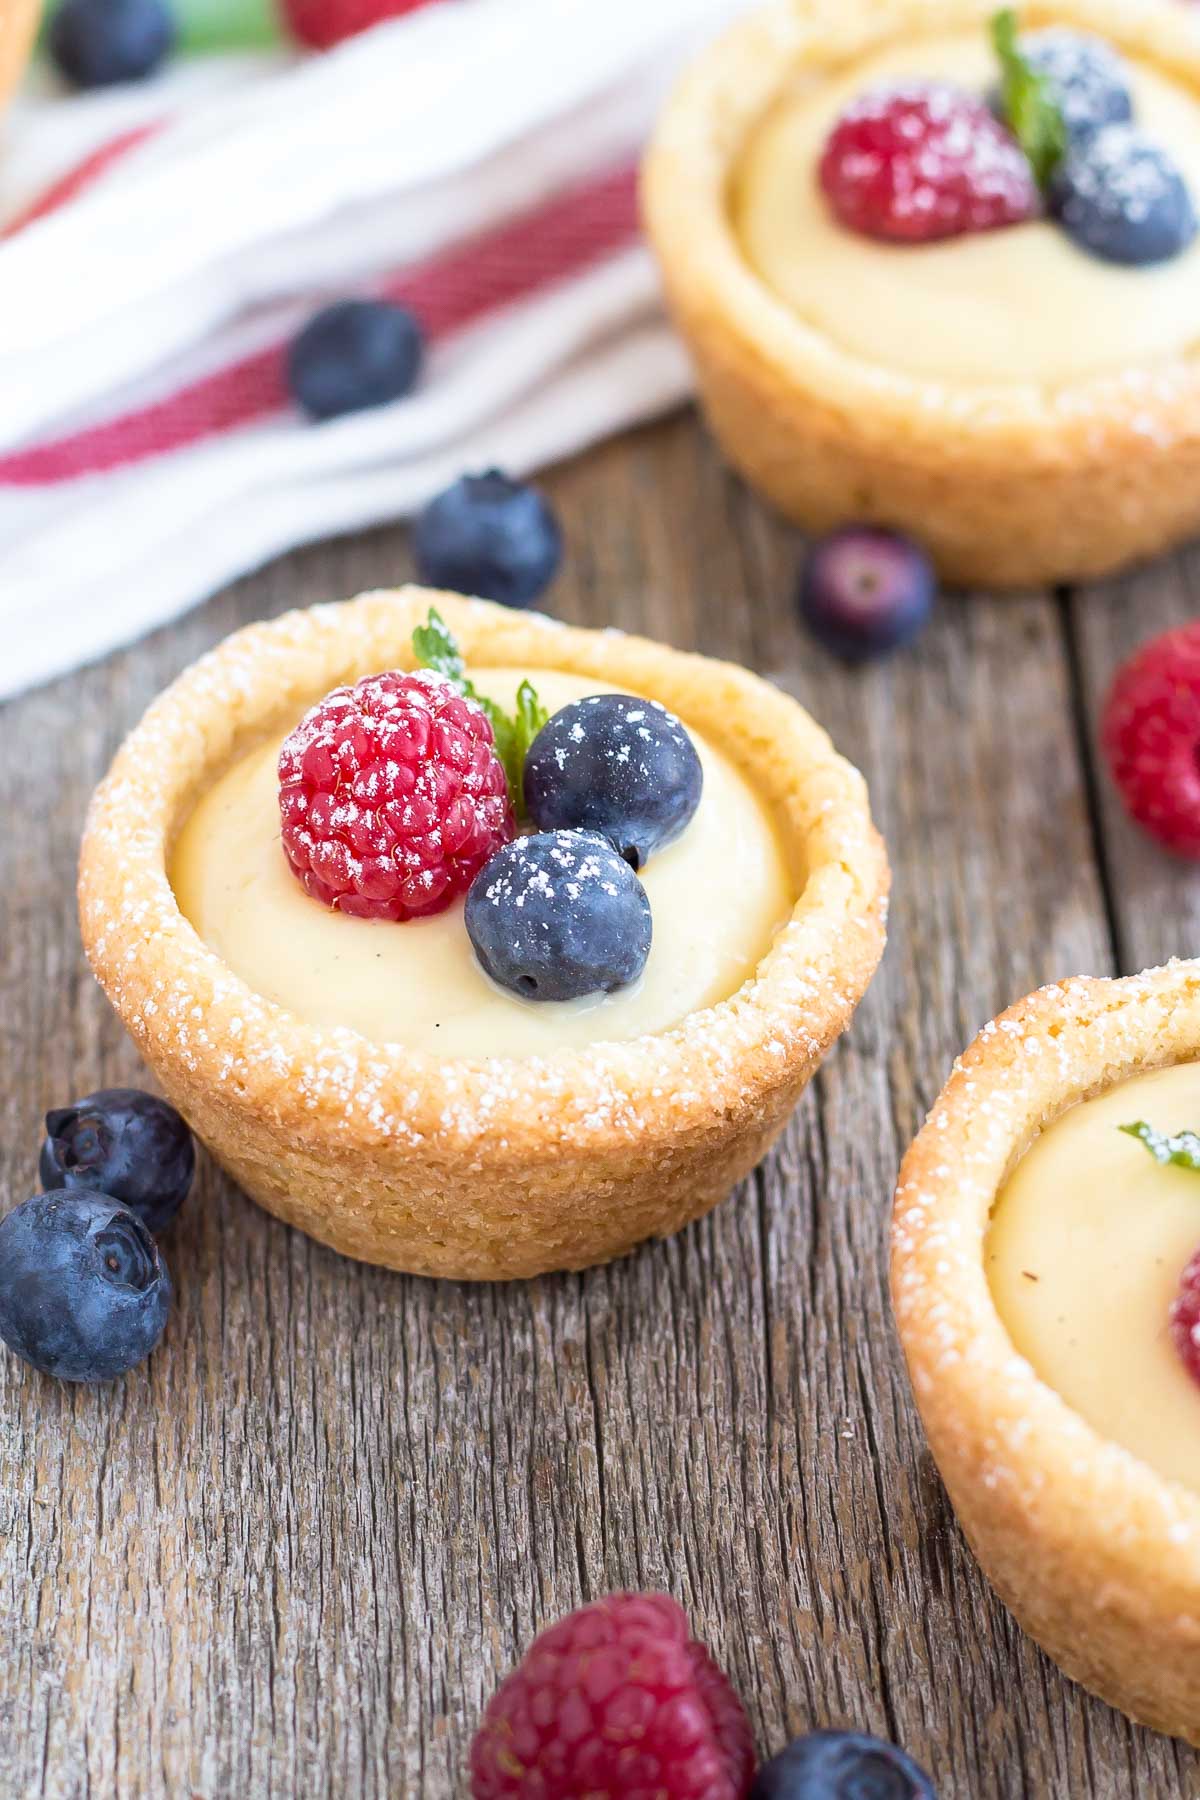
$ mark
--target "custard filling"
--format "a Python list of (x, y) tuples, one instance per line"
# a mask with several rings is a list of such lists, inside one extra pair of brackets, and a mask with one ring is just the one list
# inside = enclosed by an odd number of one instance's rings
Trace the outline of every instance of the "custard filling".
[[(806, 322), (843, 350), (878, 366), (954, 385), (1025, 383), (1047, 388), (1184, 354), (1200, 337), (1200, 239), (1170, 262), (1145, 269), (1100, 262), (1077, 247), (1058, 226), (1044, 219), (928, 244), (897, 245), (867, 240), (838, 223), (818, 185), (817, 170), (825, 139), (847, 105), (869, 89), (913, 80), (948, 81), (982, 95), (996, 82), (996, 57), (980, 31), (893, 45), (832, 79), (798, 84), (773, 107), (751, 138), (734, 181), (731, 215), (746, 258), (764, 283)], [(1135, 115), (1173, 156), (1192, 192), (1200, 195), (1200, 103), (1194, 94), (1145, 64), (1128, 61)]]
[(996, 1307), (1016, 1347), (1044, 1381), (1101, 1434), (1135, 1454), (1160, 1474), (1200, 1491), (1200, 1387), (1186, 1370), (1169, 1336), (1168, 1317), (1183, 1269), (1200, 1244), (1200, 1173), (1159, 1164), (1119, 1127), (1145, 1118), (1166, 1133), (1195, 1128), (1200, 1120), (1200, 1064), (1184, 1064), (1136, 1077), (1070, 1109), (1042, 1132), (1015, 1168), (997, 1199), (986, 1241), (986, 1266)]
[[(680, 838), (650, 859), (640, 874), (653, 914), (653, 942), (643, 976), (631, 987), (577, 1001), (535, 1003), (518, 998), (487, 979), (476, 961), (464, 924), (462, 900), (440, 914), (402, 924), (356, 919), (330, 910), (306, 894), (287, 864), (280, 840), (276, 767), (284, 732), (244, 754), (201, 798), (176, 841), (168, 869), (179, 907), (205, 942), (252, 989), (313, 1026), (351, 1028), (373, 1040), (449, 1057), (530, 1056), (668, 1030), (689, 1014), (727, 999), (751, 977), (795, 904), (798, 887), (770, 809), (729, 757), (689, 728), (704, 770), (704, 790), (698, 811)], [(588, 694), (615, 690), (605, 683), (564, 673), (490, 668), (470, 671), (478, 690), (511, 708), (521, 679), (529, 674), (551, 712)]]

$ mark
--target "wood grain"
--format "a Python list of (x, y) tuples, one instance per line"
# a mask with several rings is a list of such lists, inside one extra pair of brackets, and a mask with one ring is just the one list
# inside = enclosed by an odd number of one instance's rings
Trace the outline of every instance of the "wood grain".
[[(167, 1249), (181, 1298), (166, 1344), (147, 1368), (104, 1391), (68, 1390), (0, 1358), (0, 1787), (6, 1796), (462, 1797), (468, 1739), (492, 1685), (538, 1627), (583, 1599), (623, 1585), (665, 1586), (681, 1598), (746, 1697), (764, 1750), (814, 1724), (855, 1722), (900, 1739), (935, 1772), (943, 1800), (1200, 1795), (1200, 1758), (1134, 1728), (1062, 1679), (993, 1601), (954, 1525), (914, 1420), (887, 1312), (883, 1238), (897, 1160), (958, 1049), (992, 1012), (1042, 980), (1195, 949), (1200, 888), (1128, 831), (1094, 770), (1089, 724), (1113, 661), (1135, 637), (1190, 611), (1200, 568), (1190, 557), (1093, 596), (947, 600), (916, 651), (865, 673), (840, 670), (801, 634), (791, 606), (799, 543), (723, 471), (692, 419), (680, 418), (582, 458), (547, 482), (566, 518), (572, 553), (552, 608), (576, 622), (628, 626), (759, 667), (808, 703), (867, 774), (896, 869), (892, 943), (868, 1000), (767, 1164), (706, 1223), (605, 1271), (490, 1290), (433, 1284), (343, 1262), (257, 1212), (209, 1167)], [(128, 652), (0, 710), (0, 887), (6, 906), (0, 942), (0, 1175), (6, 1204), (32, 1186), (41, 1109), (99, 1084), (138, 1079), (138, 1062), (83, 969), (74, 923), (71, 869), (86, 797), (120, 737), (163, 682), (239, 622), (407, 576), (406, 536), (394, 529), (288, 558)]]

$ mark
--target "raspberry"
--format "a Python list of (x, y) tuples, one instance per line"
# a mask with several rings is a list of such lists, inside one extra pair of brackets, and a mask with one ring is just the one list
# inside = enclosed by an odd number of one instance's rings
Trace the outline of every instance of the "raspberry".
[(1169, 1330), (1174, 1345), (1187, 1371), (1195, 1381), (1200, 1382), (1200, 1251), (1197, 1251), (1182, 1272), (1176, 1297), (1172, 1303), (1169, 1315)]
[(383, 21), (412, 12), (430, 4), (430, 0), (283, 0), (283, 12), (292, 33), (302, 43), (316, 49), (326, 49)]
[(1040, 213), (1040, 197), (1030, 164), (1014, 137), (992, 114), (982, 100), (945, 84), (917, 84), (868, 91), (843, 113), (827, 141), (819, 168), (820, 185), (841, 223), (870, 238), (920, 243), (1027, 221)]
[(739, 1700), (703, 1645), (691, 1638), (684, 1611), (666, 1595), (618, 1594), (587, 1605), (542, 1633), (493, 1698), (471, 1749), (472, 1800), (663, 1800), (744, 1800), (753, 1773), (754, 1751), (750, 1727)]
[(425, 672), (379, 674), (333, 691), (309, 712), (284, 743), (279, 760), (279, 800), (283, 845), (293, 870), (311, 896), (353, 916), (401, 921), (442, 910), (467, 889), (486, 861), (513, 835), (514, 821), (504, 769), (495, 750), (492, 727), (480, 707), (462, 697), (443, 676)]
[(1170, 631), (1142, 646), (1117, 674), (1102, 712), (1101, 740), (1114, 781), (1131, 815), (1154, 837), (1179, 854), (1200, 859), (1200, 625), (1199, 621)]

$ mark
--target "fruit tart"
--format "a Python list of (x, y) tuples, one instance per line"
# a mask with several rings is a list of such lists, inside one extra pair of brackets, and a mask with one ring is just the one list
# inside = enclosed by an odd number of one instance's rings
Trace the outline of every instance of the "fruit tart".
[(965, 1533), (1002, 1600), (1068, 1674), (1142, 1722), (1200, 1745), (1200, 964), (1193, 960), (1121, 980), (1075, 980), (1037, 992), (988, 1025), (957, 1066), (904, 1163), (895, 1202), (892, 1277), (895, 1316), (930, 1445)]
[(236, 1181), (266, 1208), (347, 1254), (430, 1275), (493, 1279), (589, 1265), (677, 1229), (718, 1202), (766, 1151), (823, 1054), (847, 1023), (882, 953), (888, 869), (861, 779), (793, 700), (745, 671), (611, 632), (580, 631), (488, 604), (412, 588), (300, 613), (241, 631), (184, 674), (152, 707), (123, 747), (91, 806), (80, 862), (82, 938), (96, 975), (170, 1097)]
[(644, 166), (644, 212), (674, 314), (692, 349), (704, 408), (729, 457), (774, 504), (812, 530), (863, 519), (910, 533), (925, 543), (949, 582), (1013, 587), (1098, 576), (1185, 538), (1200, 526), (1200, 370), (1193, 326), (1200, 300), (1200, 23), (1175, 0), (1038, 0), (998, 15), (989, 0), (778, 0), (737, 24), (693, 66), (665, 110)]

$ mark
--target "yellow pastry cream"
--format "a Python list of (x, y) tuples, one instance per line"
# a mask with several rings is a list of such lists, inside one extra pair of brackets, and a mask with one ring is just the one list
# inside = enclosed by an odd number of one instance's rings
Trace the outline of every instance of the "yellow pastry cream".
[(995, 1303), (1014, 1343), (1040, 1376), (1100, 1433), (1131, 1451), (1164, 1476), (1200, 1491), (1200, 1384), (1188, 1373), (1171, 1340), (1167, 1322), (1182, 1272), (1200, 1244), (1200, 1172), (1160, 1164), (1120, 1126), (1144, 1120), (1166, 1134), (1200, 1128), (1200, 1064), (1184, 1064), (1130, 1079), (1068, 1111), (1041, 1133), (1015, 1168), (997, 1200), (986, 1242), (987, 1268)]
[[(401, 924), (350, 918), (308, 897), (287, 864), (280, 838), (276, 767), (284, 732), (244, 754), (203, 796), (176, 841), (169, 872), (180, 908), (202, 938), (252, 989), (316, 1027), (350, 1027), (372, 1039), (449, 1057), (529, 1056), (667, 1030), (691, 1013), (727, 998), (750, 977), (794, 905), (798, 889), (769, 808), (725, 754), (691, 731), (705, 777), (700, 807), (680, 838), (653, 856), (640, 872), (653, 915), (653, 940), (646, 968), (637, 982), (611, 994), (564, 1002), (527, 1002), (492, 983), (478, 965), (464, 925), (462, 900), (438, 915)], [(529, 674), (550, 712), (586, 695), (614, 691), (604, 683), (559, 672), (491, 669), (470, 672), (479, 691), (510, 708), (521, 679)]]
[[(883, 368), (954, 384), (1023, 383), (1045, 388), (1170, 358), (1191, 348), (1200, 333), (1200, 238), (1178, 256), (1155, 267), (1126, 268), (1090, 257), (1051, 221), (1038, 220), (927, 244), (897, 245), (866, 239), (838, 223), (818, 185), (817, 172), (824, 143), (839, 116), (852, 101), (873, 88), (914, 81), (947, 81), (982, 95), (997, 81), (996, 58), (983, 31), (894, 45), (830, 79), (801, 82), (770, 111), (750, 141), (733, 185), (732, 218), (745, 254), (758, 275), (790, 309), (842, 350)], [(1134, 113), (1173, 156), (1192, 192), (1200, 195), (1200, 103), (1192, 93), (1145, 64), (1128, 64)]]

